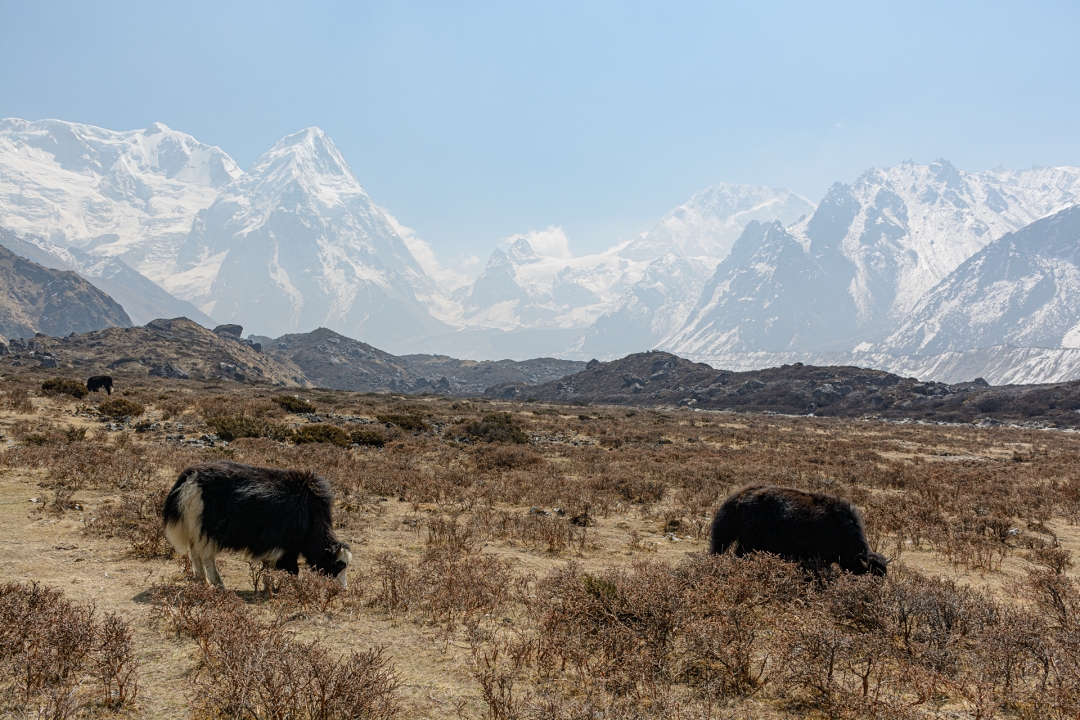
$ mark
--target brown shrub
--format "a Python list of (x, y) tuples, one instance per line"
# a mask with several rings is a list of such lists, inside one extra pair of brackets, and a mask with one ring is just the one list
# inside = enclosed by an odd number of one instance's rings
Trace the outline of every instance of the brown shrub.
[(146, 559), (172, 556), (173, 550), (165, 537), (164, 528), (163, 506), (170, 487), (162, 486), (151, 492), (128, 492), (115, 501), (108, 500), (103, 503), (95, 515), (85, 524), (85, 531), (95, 535), (120, 538), (128, 541), (133, 556)]
[(145, 412), (145, 408), (141, 405), (125, 398), (111, 398), (98, 404), (97, 409), (100, 415), (111, 418), (136, 417), (140, 416)]
[(10, 583), (0, 586), (0, 685), (6, 691), (0, 699), (0, 710), (22, 713), (32, 708), (45, 717), (68, 717), (97, 705), (115, 708), (132, 703), (138, 694), (138, 664), (135, 658), (128, 625), (118, 617), (106, 614), (103, 623), (96, 622), (94, 606), (74, 604), (64, 598), (62, 592), (33, 583), (29, 585)]
[(268, 420), (264, 418), (241, 415), (215, 415), (206, 422), (220, 439), (230, 442), (244, 438), (268, 438), (280, 441), (288, 440), (293, 438), (293, 433), (286, 425)]
[(283, 395), (272, 398), (272, 401), (287, 412), (297, 414), (308, 414), (316, 412), (316, 407), (308, 401), (297, 396), (289, 396)]
[(163, 586), (152, 589), (153, 619), (197, 640), (202, 656), (198, 672), (193, 678), (193, 718), (245, 717), (344, 720), (359, 718), (382, 720), (395, 717), (399, 711), (397, 675), (381, 647), (335, 659), (319, 641), (303, 642), (287, 636), (280, 622), (263, 623), (253, 618), (243, 602), (233, 593), (200, 584), (185, 587)]
[(481, 419), (464, 425), (462, 429), (465, 434), (471, 437), (484, 442), (507, 442), (521, 444), (528, 443), (529, 437), (510, 413), (502, 412), (485, 414)]
[(294, 431), (292, 440), (298, 444), (317, 443), (322, 443), (334, 445), (341, 447), (348, 447), (352, 442), (349, 436), (340, 428), (333, 425), (321, 423), (302, 425)]
[(398, 412), (394, 413), (377, 414), (376, 417), (381, 423), (389, 423), (405, 431), (414, 431), (419, 432), (429, 429), (430, 427), (421, 414), (413, 412)]
[(544, 466), (546, 462), (542, 455), (529, 448), (511, 445), (492, 445), (480, 447), (472, 453), (473, 460), (478, 468), (482, 470), (507, 470), (530, 469)]
[(27, 390), (20, 385), (6, 384), (0, 385), (0, 407), (20, 413), (30, 413), (34, 411), (34, 408)]
[(84, 398), (89, 392), (84, 384), (77, 380), (66, 378), (52, 378), (41, 383), (41, 390), (43, 395), (50, 397), (65, 394), (77, 399)]

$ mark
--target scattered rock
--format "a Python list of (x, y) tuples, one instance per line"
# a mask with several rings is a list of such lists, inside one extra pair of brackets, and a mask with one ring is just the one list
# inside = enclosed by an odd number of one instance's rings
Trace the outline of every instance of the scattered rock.
[(175, 363), (167, 362), (166, 363), (153, 366), (149, 372), (151, 376), (175, 379), (189, 379), (190, 375), (185, 370)]

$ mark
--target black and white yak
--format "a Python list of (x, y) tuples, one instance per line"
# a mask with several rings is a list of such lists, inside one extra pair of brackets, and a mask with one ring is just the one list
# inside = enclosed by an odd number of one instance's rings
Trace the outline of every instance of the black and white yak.
[(737, 491), (726, 500), (715, 515), (711, 530), (711, 553), (723, 553), (732, 545), (737, 556), (757, 551), (769, 552), (810, 567), (818, 567), (836, 562), (845, 570), (858, 574), (886, 575), (887, 571), (887, 558), (871, 550), (866, 539), (862, 517), (857, 508), (845, 499), (830, 495), (773, 486), (750, 486)]
[(332, 526), (332, 493), (327, 482), (310, 471), (269, 469), (230, 462), (214, 462), (191, 466), (181, 472), (164, 505), (165, 534), (176, 551), (189, 554), (195, 578), (224, 587), (214, 561), (218, 553), (225, 550), (240, 551), (251, 559), (295, 574), (299, 573), (298, 559), (301, 554), (313, 569), (336, 578), (344, 587), (347, 568), (352, 558), (349, 546), (337, 539)]

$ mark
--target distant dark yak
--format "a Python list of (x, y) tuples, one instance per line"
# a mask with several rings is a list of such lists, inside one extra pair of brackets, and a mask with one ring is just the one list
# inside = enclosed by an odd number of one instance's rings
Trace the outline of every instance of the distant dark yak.
[(111, 395), (113, 387), (113, 378), (110, 376), (93, 376), (87, 379), (86, 386), (89, 392), (96, 392), (101, 389), (105, 389), (108, 395)]
[(334, 576), (344, 587), (351, 554), (348, 545), (337, 539), (332, 526), (332, 494), (327, 481), (308, 471), (262, 468), (231, 462), (216, 462), (194, 465), (181, 472), (164, 505), (165, 535), (177, 552), (189, 554), (195, 579), (224, 586), (214, 561), (221, 550), (242, 552), (252, 559), (297, 575), (300, 554), (315, 571)]
[(755, 551), (769, 552), (810, 567), (818, 567), (836, 562), (844, 569), (856, 574), (886, 575), (887, 571), (887, 558), (870, 550), (866, 539), (862, 517), (857, 508), (845, 499), (829, 495), (773, 486), (750, 486), (737, 491), (726, 500), (715, 515), (711, 530), (711, 553), (723, 553), (733, 544), (737, 557)]

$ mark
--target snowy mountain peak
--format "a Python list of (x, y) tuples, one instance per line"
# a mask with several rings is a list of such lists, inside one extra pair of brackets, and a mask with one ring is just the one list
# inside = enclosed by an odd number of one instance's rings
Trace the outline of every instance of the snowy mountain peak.
[(639, 260), (654, 260), (669, 251), (686, 257), (703, 256), (722, 259), (748, 223), (753, 220), (764, 222), (778, 220), (787, 225), (814, 211), (815, 204), (789, 190), (753, 185), (724, 183), (720, 182), (696, 193), (685, 203), (668, 212), (645, 236), (630, 243), (623, 253), (627, 257)]
[[(694, 313), (682, 330), (663, 345), (664, 349), (700, 357), (716, 356), (726, 352), (844, 350), (872, 345), (901, 325), (904, 329), (887, 340), (888, 348), (931, 352), (943, 337), (973, 337), (958, 330), (966, 322), (979, 324), (963, 311), (974, 301), (955, 302), (944, 298), (974, 298), (978, 280), (951, 289), (930, 309), (918, 310), (932, 288), (996, 239), (1024, 227), (1064, 205), (1080, 201), (1080, 169), (1066, 168), (969, 173), (940, 158), (926, 166), (908, 162), (889, 168), (868, 170), (850, 185), (834, 183), (812, 216), (782, 230), (774, 226), (765, 232), (752, 223), (714, 275)], [(1046, 269), (1061, 258), (1044, 256), (1025, 264), (1025, 278), (1055, 278), (1058, 296), (1075, 280), (1072, 271)], [(923, 335), (912, 315), (950, 326), (954, 331)], [(987, 317), (1005, 313), (989, 299), (980, 306)], [(995, 298), (1022, 297), (1023, 293), (1002, 290)], [(988, 262), (999, 273), (1007, 260)], [(1050, 279), (1040, 287), (1051, 288)]]
[(249, 172), (224, 188), (211, 206), (197, 216), (179, 255), (180, 271), (163, 281), (167, 290), (190, 301), (220, 321), (240, 323), (258, 333), (274, 336), (323, 325), (355, 338), (394, 348), (407, 337), (420, 337), (450, 330), (425, 307), (444, 308), (449, 295), (427, 276), (386, 214), (370, 200), (332, 141), (319, 128), (309, 128), (281, 139), (253, 165)]
[(157, 282), (171, 273), (179, 241), (186, 236), (198, 211), (211, 205), (220, 189), (243, 174), (232, 159), (219, 148), (200, 143), (191, 136), (156, 122), (145, 130), (115, 132), (88, 125), (54, 120), (27, 121), (18, 119), (0, 120), (0, 224), (22, 235), (38, 236), (60, 247), (78, 247), (95, 254), (117, 257)]
[(520, 238), (513, 243), (507, 252), (508, 257), (517, 263), (533, 263), (541, 260), (542, 258), (525, 238)]
[(1041, 219), (993, 242), (964, 262), (924, 298), (914, 312), (875, 349), (881, 352), (901, 355), (923, 355), (1004, 345), (1055, 348), (1080, 346), (1080, 204)]
[(250, 174), (264, 174), (269, 166), (278, 166), (287, 165), (299, 174), (322, 176), (341, 176), (354, 182), (358, 182), (337, 147), (323, 131), (317, 127), (310, 127), (280, 139), (271, 150), (262, 156), (250, 170)]

